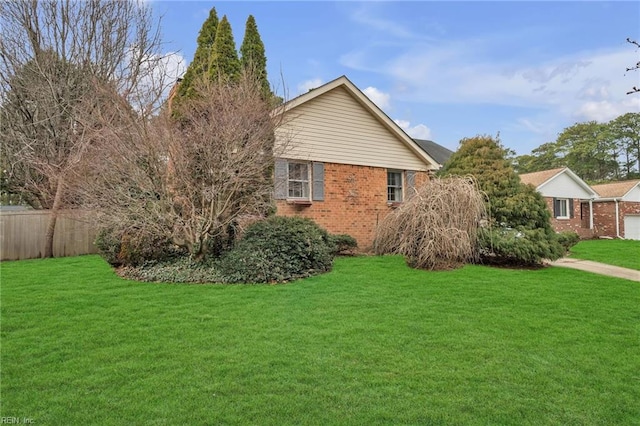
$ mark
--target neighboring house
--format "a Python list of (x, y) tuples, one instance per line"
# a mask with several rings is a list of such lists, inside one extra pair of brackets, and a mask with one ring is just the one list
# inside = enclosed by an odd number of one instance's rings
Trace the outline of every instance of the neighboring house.
[(440, 169), (449, 159), (453, 153), (453, 151), (430, 140), (414, 139), (415, 142), (432, 158), (438, 163)]
[(549, 209), (552, 214), (551, 223), (556, 232), (574, 231), (582, 238), (591, 238), (594, 234), (594, 216), (590, 213), (594, 210), (590, 207), (598, 195), (590, 186), (569, 169), (561, 168), (525, 174), (519, 176), (523, 183), (533, 185), (544, 198)]
[(411, 195), (412, 188), (427, 181), (430, 174), (440, 167), (440, 163), (424, 150), (350, 81), (343, 76), (322, 86), (312, 90), (286, 103), (282, 111), (287, 118), (276, 134), (276, 149), (285, 149), (275, 163), (275, 195), (277, 206), (277, 214), (287, 216), (304, 216), (312, 219), (332, 233), (350, 235), (357, 239), (360, 248), (366, 250), (372, 246), (376, 226), (382, 218)]
[(629, 180), (598, 185), (594, 185), (593, 188), (599, 195), (598, 199), (594, 200), (593, 208), (594, 220), (596, 226), (595, 231), (598, 236), (605, 236), (617, 238), (640, 240), (640, 180)]

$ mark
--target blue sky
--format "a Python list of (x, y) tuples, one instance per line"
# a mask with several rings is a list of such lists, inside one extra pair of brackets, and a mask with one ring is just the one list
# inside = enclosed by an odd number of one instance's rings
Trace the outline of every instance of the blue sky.
[(625, 68), (639, 61), (640, 52), (624, 40), (628, 37), (640, 39), (640, 2), (458, 2), (284, 2), (165, 1), (155, 0), (149, 2), (155, 13), (162, 16), (162, 28), (166, 52), (177, 52), (176, 59), (186, 66), (193, 58), (198, 33), (211, 8), (215, 7), (219, 17), (227, 15), (232, 27), (237, 47), (241, 44), (248, 14), (254, 15), (266, 50), (269, 79), (279, 93), (289, 99), (344, 74), (413, 137), (433, 140), (453, 150), (462, 138), (479, 134), (500, 135), (503, 144), (523, 155), (543, 143), (554, 141), (561, 130), (575, 123), (589, 120), (606, 121), (627, 112), (640, 112), (640, 94), (625, 95), (631, 87), (640, 84), (640, 72), (625, 73)]

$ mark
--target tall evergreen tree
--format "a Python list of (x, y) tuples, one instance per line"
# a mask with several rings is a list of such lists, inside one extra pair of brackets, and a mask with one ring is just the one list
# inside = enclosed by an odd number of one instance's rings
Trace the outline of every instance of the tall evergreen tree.
[(212, 80), (227, 79), (231, 81), (238, 81), (240, 74), (241, 68), (230, 24), (225, 14), (217, 27), (216, 36), (212, 47), (209, 65), (209, 75)]
[(178, 90), (179, 97), (187, 96), (191, 96), (193, 91), (193, 81), (197, 76), (208, 75), (209, 66), (212, 47), (214, 43), (219, 22), (215, 8), (211, 8), (208, 17), (203, 24), (199, 33), (197, 40), (197, 47), (193, 59), (184, 75)]
[(269, 97), (271, 93), (269, 83), (267, 77), (265, 49), (258, 30), (254, 16), (250, 14), (246, 22), (244, 38), (240, 48), (241, 58), (241, 64), (244, 70), (249, 72), (256, 76), (259, 82), (264, 98)]
[(517, 166), (517, 171), (519, 174), (528, 173), (561, 167), (565, 164), (563, 158), (559, 156), (558, 149), (558, 145), (554, 142), (548, 142), (532, 150), (531, 155), (523, 155), (515, 157), (515, 162)]
[(640, 177), (640, 113), (627, 113), (609, 122), (608, 124), (612, 138), (614, 138), (620, 149), (622, 154), (619, 159), (620, 165), (626, 179), (634, 179)]
[(474, 175), (481, 190), (486, 194), (488, 201), (487, 210), (490, 215), (489, 226), (480, 230), (481, 260), (487, 262), (513, 264), (539, 264), (545, 259), (555, 259), (563, 255), (563, 249), (550, 223), (550, 214), (542, 197), (532, 186), (523, 184), (505, 157), (508, 151), (496, 140), (485, 135), (462, 139), (459, 147), (442, 169), (441, 175)]
[(564, 153), (564, 161), (568, 167), (584, 180), (591, 181), (604, 181), (618, 178), (619, 170), (618, 160), (619, 150), (609, 131), (608, 125), (594, 121), (577, 123), (563, 130), (559, 135), (556, 143), (560, 153)]

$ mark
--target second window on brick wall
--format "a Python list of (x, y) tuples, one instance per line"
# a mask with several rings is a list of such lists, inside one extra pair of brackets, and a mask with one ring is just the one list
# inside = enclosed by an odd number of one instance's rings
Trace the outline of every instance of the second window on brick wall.
[(387, 171), (387, 202), (403, 202), (403, 173), (399, 171)]

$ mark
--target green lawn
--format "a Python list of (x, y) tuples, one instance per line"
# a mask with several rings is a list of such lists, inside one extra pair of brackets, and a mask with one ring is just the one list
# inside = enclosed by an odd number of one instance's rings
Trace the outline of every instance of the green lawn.
[(585, 240), (572, 247), (570, 257), (580, 259), (600, 262), (633, 269), (640, 270), (640, 241), (636, 240), (615, 240), (599, 239), (597, 240)]
[(262, 425), (489, 424), (534, 425), (639, 424), (640, 415), (640, 284), (563, 268), (522, 271), (471, 266), (451, 272), (411, 271), (399, 257), (338, 258), (333, 273), (285, 285), (239, 286), (153, 284), (120, 280), (99, 257), (86, 256), (64, 259), (8, 262), (1, 264), (1, 416), (30, 418), (38, 425), (100, 425), (253, 424)]

